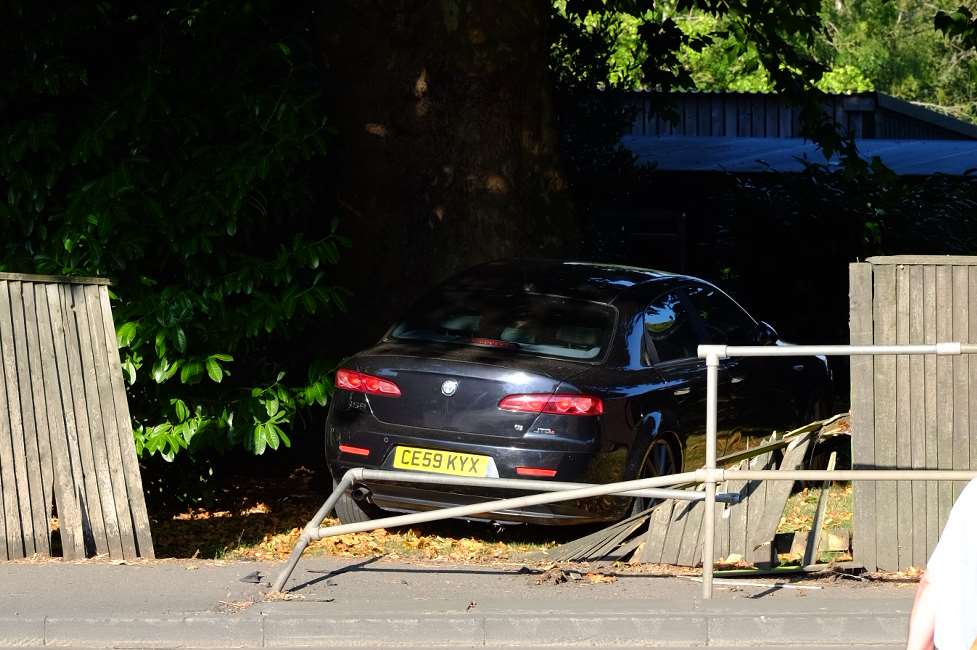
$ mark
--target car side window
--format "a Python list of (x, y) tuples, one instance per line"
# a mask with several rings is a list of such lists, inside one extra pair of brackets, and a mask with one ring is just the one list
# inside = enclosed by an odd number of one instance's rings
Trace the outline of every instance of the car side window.
[(692, 285), (685, 288), (686, 293), (690, 299), (702, 324), (703, 334), (702, 344), (733, 345), (748, 345), (752, 343), (757, 329), (757, 323), (744, 310), (721, 291), (713, 287), (705, 285)]
[(644, 335), (651, 363), (658, 363), (697, 357), (698, 338), (691, 319), (685, 304), (677, 292), (668, 292), (653, 300), (644, 310)]

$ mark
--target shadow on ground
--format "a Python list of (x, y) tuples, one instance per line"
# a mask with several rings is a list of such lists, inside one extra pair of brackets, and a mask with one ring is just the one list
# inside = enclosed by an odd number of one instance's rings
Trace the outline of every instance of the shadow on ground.
[[(257, 480), (250, 477), (230, 477), (214, 493), (206, 505), (175, 512), (153, 513), (153, 532), (157, 556), (162, 558), (240, 559), (279, 560), (287, 556), (301, 530), (328, 496), (320, 487), (329, 483), (310, 469), (299, 468), (287, 480), (277, 479)], [(594, 531), (596, 527), (551, 527), (524, 525), (500, 526), (487, 523), (452, 520), (390, 530), (344, 536), (314, 543), (308, 554), (324, 553), (344, 557), (370, 557), (381, 555), (409, 558), (446, 558), (466, 561), (505, 560), (567, 542)]]

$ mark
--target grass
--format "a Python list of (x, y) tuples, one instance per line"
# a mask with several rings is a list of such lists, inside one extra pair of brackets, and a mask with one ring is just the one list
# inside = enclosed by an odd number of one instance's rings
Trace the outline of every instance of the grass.
[[(790, 496), (778, 529), (778, 533), (804, 532), (811, 531), (822, 489), (818, 488), (804, 488)], [(852, 483), (832, 483), (829, 488), (826, 507), (822, 525), (822, 530), (842, 529), (851, 531), (852, 525)], [(817, 562), (825, 563), (852, 560), (851, 555), (844, 550), (834, 552), (823, 552), (816, 558)], [(802, 559), (801, 555), (781, 554), (780, 560), (785, 565), (799, 564)]]
[[(819, 498), (822, 490), (818, 488), (806, 488), (794, 493), (789, 499), (777, 532), (793, 532), (810, 530), (816, 511)], [(852, 525), (852, 488), (850, 483), (834, 483), (829, 488), (828, 499), (823, 524), (824, 529), (845, 529), (850, 530)]]

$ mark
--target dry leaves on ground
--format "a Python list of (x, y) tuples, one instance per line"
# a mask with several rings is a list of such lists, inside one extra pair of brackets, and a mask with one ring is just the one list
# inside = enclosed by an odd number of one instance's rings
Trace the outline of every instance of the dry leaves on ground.
[[(158, 557), (249, 559), (278, 562), (288, 556), (307, 522), (327, 496), (309, 489), (317, 481), (307, 473), (302, 473), (282, 487), (266, 482), (243, 480), (227, 489), (218, 503), (208, 508), (199, 507), (167, 516), (157, 517), (152, 525)], [(445, 522), (389, 531), (383, 530), (343, 535), (313, 542), (306, 553), (347, 557), (375, 557), (381, 555), (395, 559), (438, 559), (456, 562), (490, 563), (508, 560), (517, 555), (550, 548), (572, 536), (572, 532), (538, 528), (530, 531), (525, 527), (514, 527), (501, 531), (486, 524), (456, 522)], [(323, 526), (337, 524), (338, 520), (326, 519)]]

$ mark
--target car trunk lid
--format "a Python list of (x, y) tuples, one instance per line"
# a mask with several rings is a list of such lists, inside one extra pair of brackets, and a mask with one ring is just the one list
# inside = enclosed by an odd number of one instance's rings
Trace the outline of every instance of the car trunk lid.
[(562, 383), (583, 371), (577, 364), (556, 362), (518, 355), (501, 350), (433, 345), (383, 344), (374, 349), (356, 356), (353, 365), (356, 369), (394, 381), (401, 390), (401, 397), (367, 396), (375, 418), (384, 423), (457, 433), (468, 433), (496, 437), (519, 438), (529, 431), (537, 417), (535, 413), (503, 411), (497, 405), (507, 395), (531, 393), (555, 393)]

